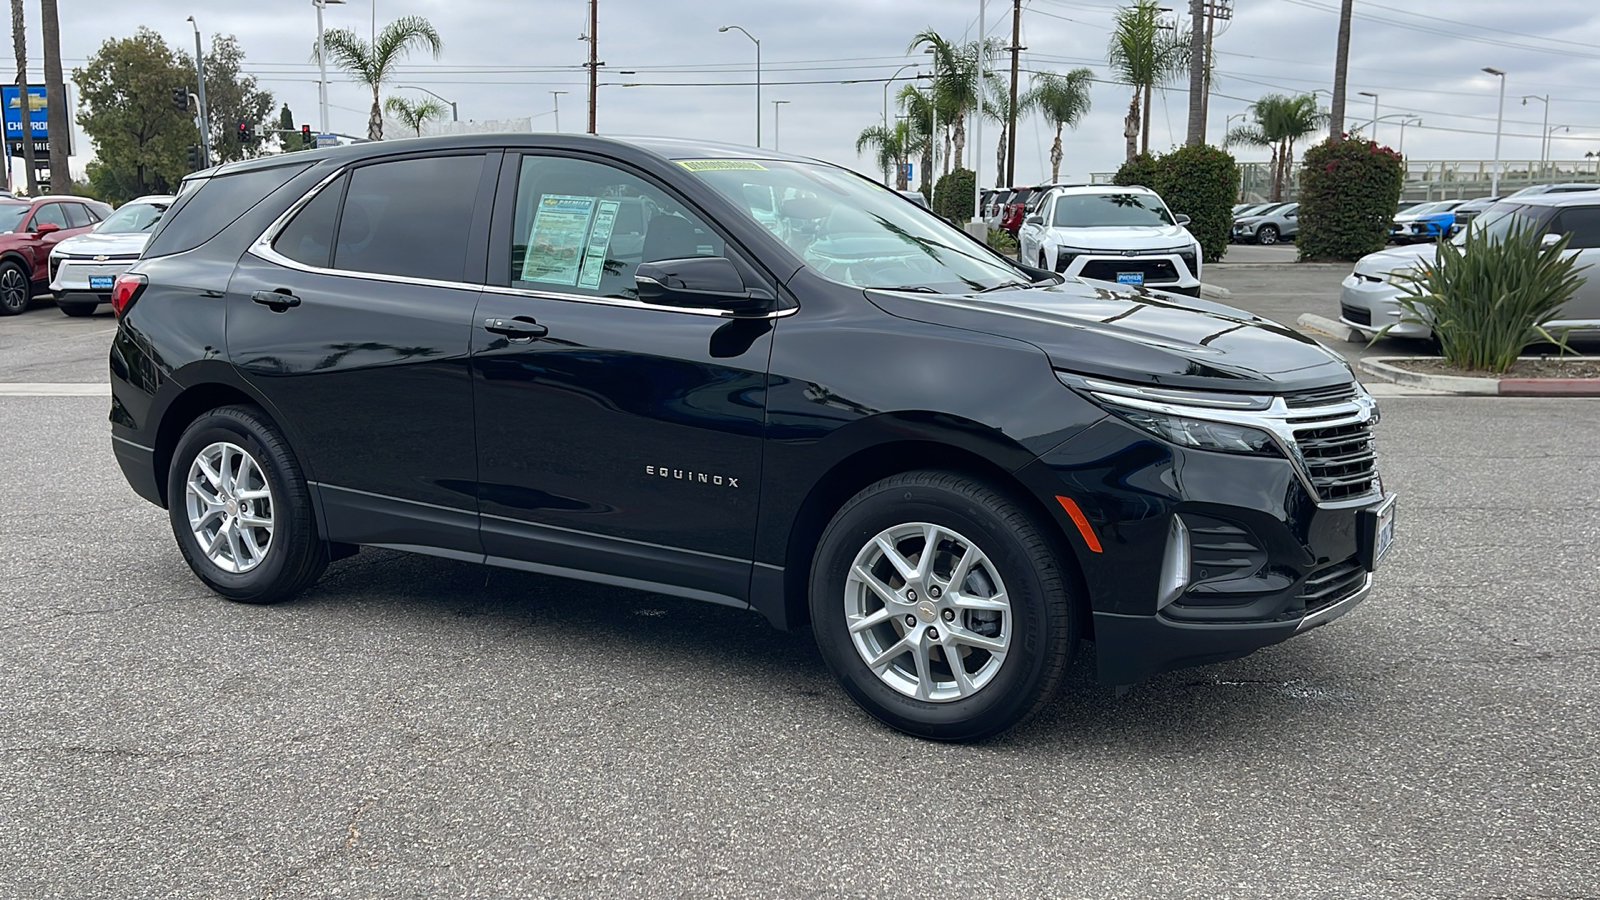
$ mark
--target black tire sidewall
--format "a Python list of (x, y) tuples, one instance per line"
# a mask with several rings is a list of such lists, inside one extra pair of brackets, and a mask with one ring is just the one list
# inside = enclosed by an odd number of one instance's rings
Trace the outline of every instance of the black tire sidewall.
[[(1038, 686), (1050, 662), (1048, 649), (1059, 636), (1051, 634), (1048, 590), (1023, 544), (996, 512), (962, 494), (930, 485), (900, 484), (847, 506), (825, 532), (813, 564), (810, 597), (813, 631), (828, 667), (853, 698), (891, 726), (916, 735), (944, 740), (973, 740), (1004, 730), (1034, 709)], [(998, 675), (971, 698), (935, 703), (910, 698), (885, 684), (866, 664), (854, 646), (844, 618), (845, 579), (858, 551), (883, 530), (908, 522), (929, 522), (953, 529), (976, 543), (999, 569), (1011, 603), (1012, 645)]]
[[(209, 413), (188, 426), (175, 448), (168, 474), (168, 508), (174, 534), (181, 552), (196, 575), (215, 592), (242, 602), (273, 602), (282, 585), (295, 574), (286, 570), (298, 555), (294, 551), (296, 545), (314, 540), (314, 535), (301, 534), (301, 522), (310, 520), (294, 508), (296, 496), (305, 496), (303, 483), (296, 492), (288, 479), (299, 476), (268, 446), (262, 425), (250, 417), (230, 410)], [(187, 473), (200, 450), (219, 441), (231, 442), (246, 450), (255, 460), (270, 485), (273, 496), (273, 536), (265, 560), (247, 573), (228, 573), (211, 562), (190, 529), (185, 497)]]
[[(16, 315), (26, 311), (32, 296), (32, 285), (29, 283), (20, 306), (16, 307), (7, 305), (4, 293), (0, 291), (0, 315)], [(15, 262), (0, 263), (0, 275), (9, 270), (13, 270), (19, 273), (25, 282), (29, 281), (28, 273), (24, 272)]]

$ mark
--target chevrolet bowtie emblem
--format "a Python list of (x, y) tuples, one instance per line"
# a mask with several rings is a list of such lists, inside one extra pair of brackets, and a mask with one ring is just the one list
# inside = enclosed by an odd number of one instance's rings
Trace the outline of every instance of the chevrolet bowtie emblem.
[(110, 258), (105, 255), (98, 255), (93, 257), (94, 261), (105, 261)]

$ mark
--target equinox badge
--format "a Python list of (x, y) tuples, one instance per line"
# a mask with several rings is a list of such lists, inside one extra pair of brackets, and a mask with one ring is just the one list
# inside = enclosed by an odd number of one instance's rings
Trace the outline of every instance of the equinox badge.
[(734, 488), (739, 486), (737, 478), (690, 471), (662, 466), (645, 466), (646, 475)]

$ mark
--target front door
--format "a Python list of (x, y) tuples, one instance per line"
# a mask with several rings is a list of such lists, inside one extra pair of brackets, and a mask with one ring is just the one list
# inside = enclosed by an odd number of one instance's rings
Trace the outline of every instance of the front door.
[(472, 317), (481, 290), (485, 241), (499, 156), (473, 152), (382, 160), (353, 168), (322, 187), (266, 245), (259, 244), (242, 258), (229, 287), (227, 326), (228, 351), (237, 369), (276, 408), (322, 502), (328, 540), (406, 548), (416, 546), (476, 560), (482, 554), (477, 535), (476, 464), (468, 357)]
[(1586, 329), (1600, 327), (1600, 205), (1564, 208), (1549, 227), (1552, 232), (1569, 235), (1568, 253), (1576, 256), (1579, 268), (1588, 267), (1583, 279), (1573, 296), (1564, 306), (1557, 316), (1558, 320), (1583, 322)]
[(758, 276), (714, 228), (661, 184), (613, 163), (560, 155), (506, 156), (489, 253), (489, 288), (478, 307), (472, 340), (484, 552), (498, 562), (733, 604), (745, 603), (753, 555), (772, 320), (732, 320), (714, 312), (654, 306), (638, 301), (633, 274), (640, 261), (726, 255), (745, 271), (747, 284)]

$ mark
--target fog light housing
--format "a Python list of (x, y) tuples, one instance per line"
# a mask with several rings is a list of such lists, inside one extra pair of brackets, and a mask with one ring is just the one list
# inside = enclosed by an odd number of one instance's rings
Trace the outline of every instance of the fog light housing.
[(1173, 514), (1158, 583), (1157, 612), (1168, 606), (1180, 596), (1189, 584), (1191, 569), (1191, 555), (1189, 531), (1179, 515)]

